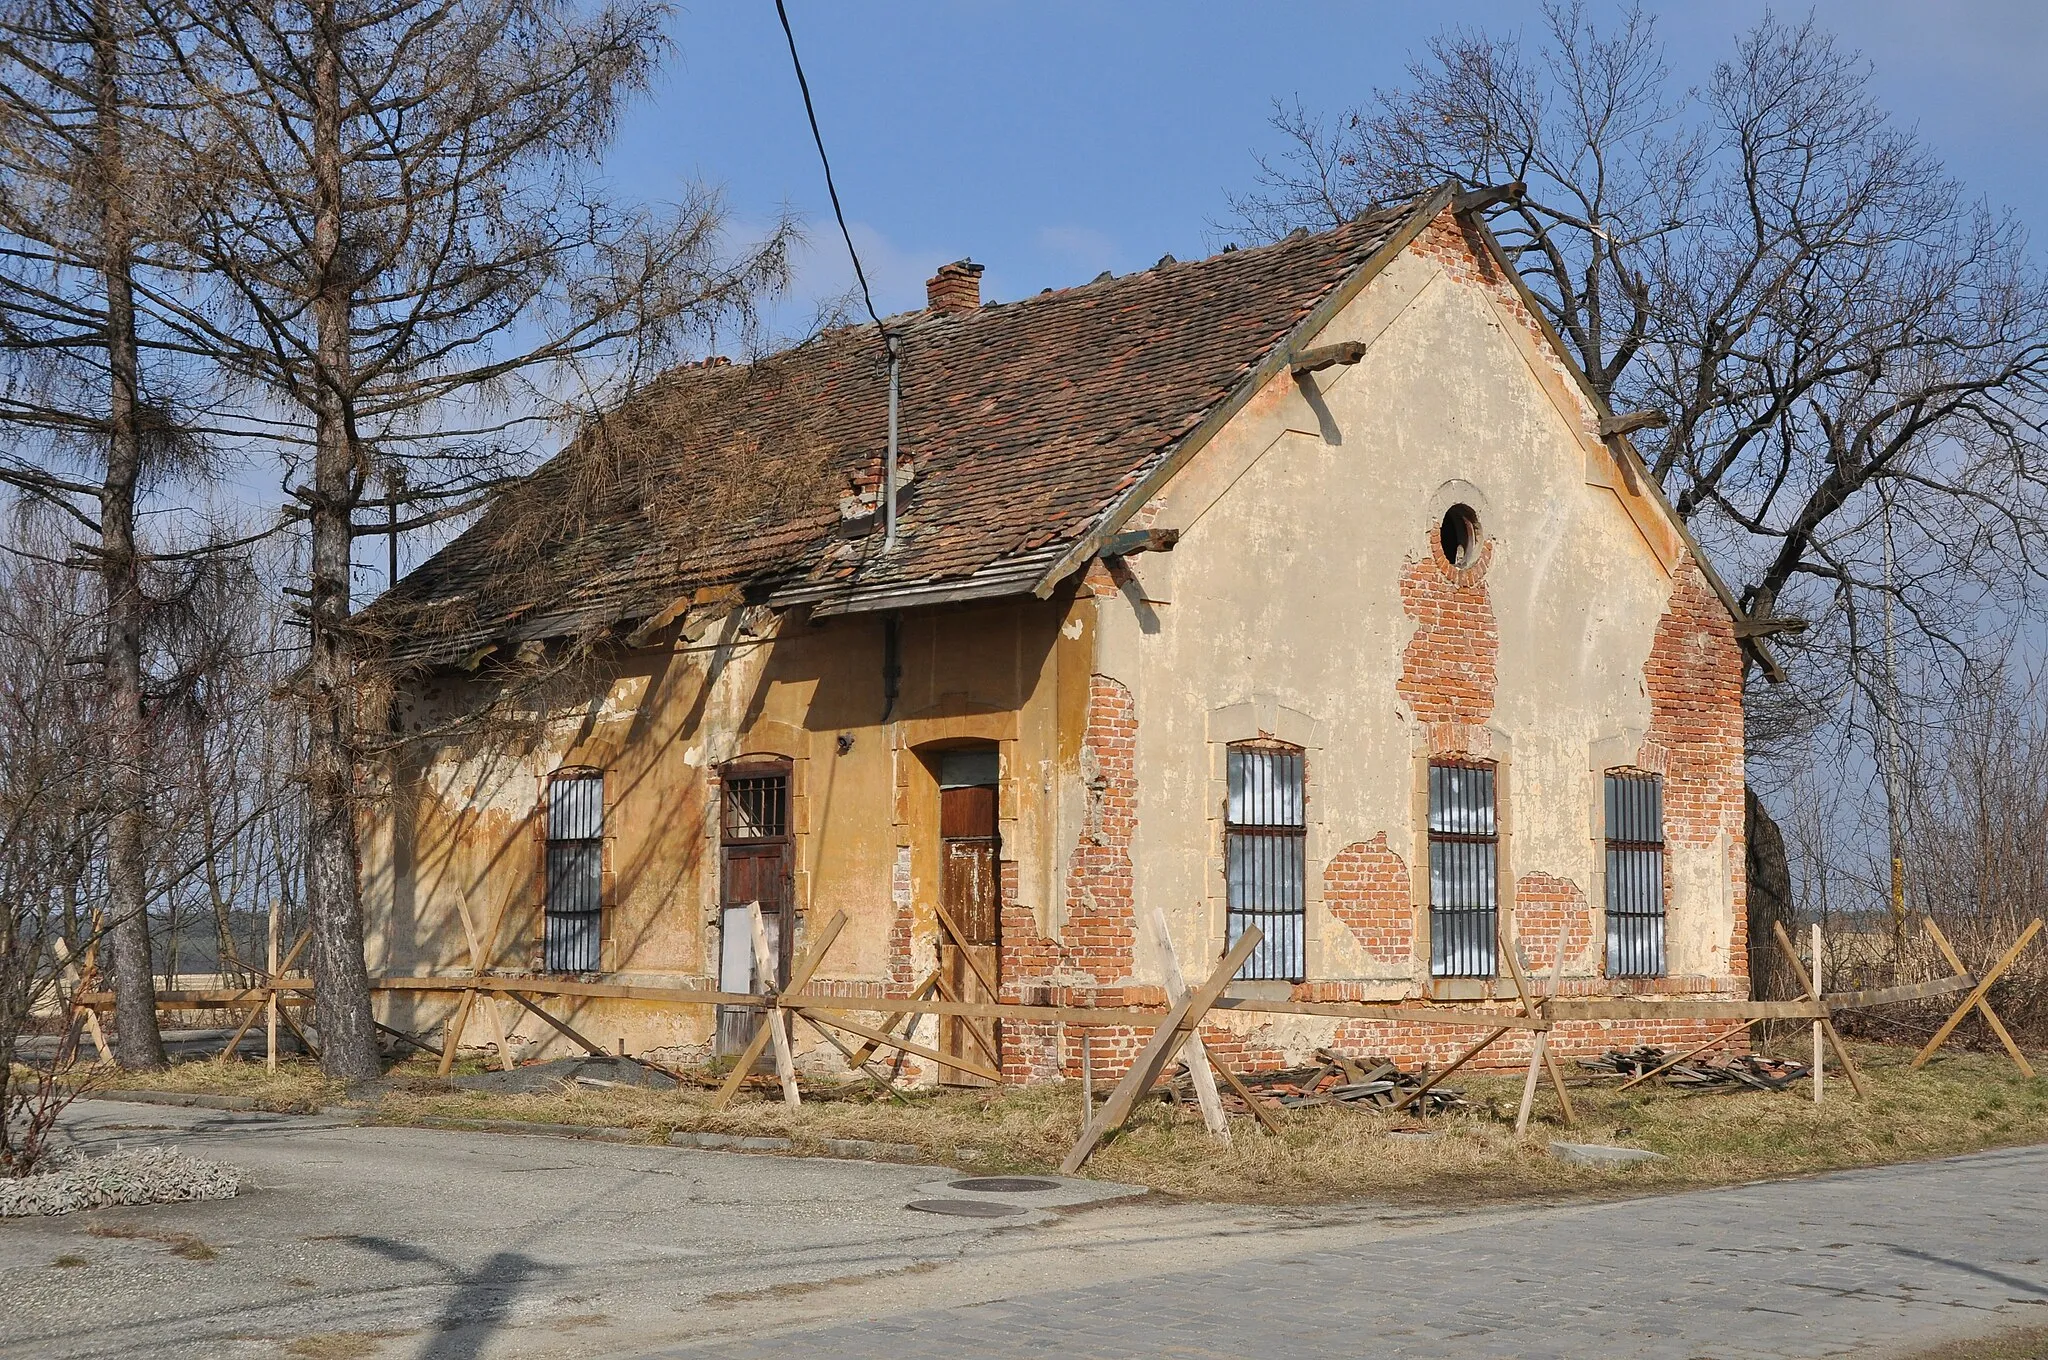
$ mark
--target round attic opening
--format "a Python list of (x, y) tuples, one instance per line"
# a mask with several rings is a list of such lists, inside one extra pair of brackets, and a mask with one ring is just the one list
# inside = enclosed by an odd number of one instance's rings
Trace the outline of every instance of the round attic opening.
[(1451, 505), (1445, 513), (1439, 528), (1439, 545), (1444, 559), (1455, 568), (1469, 567), (1475, 561), (1480, 542), (1480, 526), (1477, 514), (1469, 505), (1459, 503)]

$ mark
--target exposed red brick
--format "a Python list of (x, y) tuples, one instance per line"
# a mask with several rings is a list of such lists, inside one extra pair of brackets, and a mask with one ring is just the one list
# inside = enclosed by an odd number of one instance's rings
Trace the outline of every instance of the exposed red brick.
[(1482, 546), (1471, 567), (1454, 568), (1442, 554), (1439, 527), (1429, 527), (1425, 551), (1410, 557), (1399, 584), (1403, 608), (1418, 626), (1403, 651), (1397, 690), (1429, 734), (1432, 753), (1488, 754), (1491, 746), (1484, 728), (1493, 711), (1499, 633), (1484, 578), (1493, 554), (1491, 541)]
[(1369, 960), (1398, 965), (1413, 962), (1415, 919), (1409, 870), (1402, 858), (1388, 847), (1384, 832), (1367, 842), (1354, 843), (1337, 852), (1325, 866), (1323, 900), (1327, 909), (1348, 927)]
[[(1567, 970), (1584, 971), (1589, 965), (1588, 955), (1594, 941), (1593, 918), (1583, 891), (1573, 881), (1538, 871), (1521, 876), (1517, 881), (1514, 908), (1514, 935), (1531, 970), (1545, 972), (1553, 966), (1561, 924), (1565, 932), (1564, 960)], [(1597, 965), (1597, 955), (1590, 962)]]
[(1644, 684), (1651, 701), (1651, 722), (1639, 764), (1664, 772), (1665, 834), (1669, 845), (1711, 849), (1718, 843), (1726, 847), (1727, 862), (1722, 869), (1731, 878), (1734, 921), (1727, 969), (1729, 976), (1748, 976), (1744, 864), (1744, 735), (1742, 701), (1743, 662), (1730, 615), (1689, 553), (1677, 565), (1672, 595), (1659, 624), (1644, 669)]

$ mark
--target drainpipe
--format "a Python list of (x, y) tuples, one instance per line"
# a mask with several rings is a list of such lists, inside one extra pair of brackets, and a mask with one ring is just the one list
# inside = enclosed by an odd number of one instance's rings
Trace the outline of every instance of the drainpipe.
[(885, 530), (884, 552), (892, 551), (897, 544), (898, 454), (900, 391), (900, 341), (894, 334), (886, 334), (889, 368), (887, 447), (884, 472)]

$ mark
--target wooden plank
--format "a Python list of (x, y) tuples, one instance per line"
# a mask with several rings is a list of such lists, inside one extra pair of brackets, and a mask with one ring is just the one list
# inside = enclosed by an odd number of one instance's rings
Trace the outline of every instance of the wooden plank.
[[(1533, 1109), (1533, 1104), (1549, 1033), (1545, 1030), (1533, 1036), (1530, 1056), (1515, 1123), (1516, 1138), (1524, 1137)], [(1510, 974), (1525, 1015), (1534, 1013), (1519, 950), (1519, 942), (1508, 940), (1503, 923), (1497, 926), (1497, 944), (1508, 962)]]
[[(1831, 1011), (1866, 1008), (1932, 998), (1967, 990), (1974, 986), (1977, 979), (1965, 971), (1959, 971), (1958, 975), (1925, 982), (1854, 991), (1823, 994), (1822, 1000)], [(1954, 965), (1961, 970), (1961, 963)]]
[(1745, 1020), (1733, 1028), (1718, 1034), (1709, 1040), (1664, 1063), (1629, 1080), (1616, 1089), (1620, 1091), (1625, 1091), (1747, 1030), (1749, 1026), (1758, 1022), (1754, 1020)]
[[(1001, 990), (994, 975), (990, 972), (969, 943), (963, 930), (940, 902), (934, 901), (932, 905), (936, 918), (982, 984), (991, 1000), (999, 1004)], [(977, 1038), (977, 1045), (995, 1068), (1001, 1068), (1001, 1061), (990, 1036), (981, 1035), (977, 1027), (969, 1022), (965, 1027)], [(948, 988), (947, 999), (956, 1003), (958, 999)], [(960, 1016), (964, 1021), (970, 1017)]]
[(93, 1038), (100, 1062), (112, 1062), (112, 1054), (97, 1013), (91, 1005), (83, 1003), (84, 974), (78, 967), (67, 943), (61, 935), (52, 935), (52, 944), (67, 983), (72, 989), (72, 1008), (83, 1010), (86, 1027)]
[[(762, 1023), (769, 1031), (774, 1050), (774, 1060), (785, 1106), (790, 1109), (800, 1109), (801, 1099), (794, 1067), (786, 1014), (780, 1008), (771, 1010), (765, 1015)], [(775, 972), (775, 958), (768, 941), (764, 919), (757, 900), (748, 904), (753, 956), (757, 977), (772, 978)]]
[[(279, 901), (273, 897), (269, 904), (267, 927), (267, 949), (266, 958), (269, 981), (274, 984), (281, 970)], [(274, 1072), (277, 1066), (279, 1011), (278, 994), (273, 984), (266, 999), (266, 1071)]]
[(1857, 1096), (1862, 1097), (1865, 1093), (1860, 1075), (1828, 1016), (1826, 1006), (1817, 1004), (1817, 993), (1814, 985), (1783, 927), (1782, 922), (1773, 921), (1773, 929), (1777, 942), (1805, 995), (1809, 1002), (1816, 1004), (1819, 1014), (1816, 1018), (1823, 1028), (1824, 1035), (1833, 1048)]
[(1203, 1052), (1206, 1059), (1223, 1078), (1261, 1126), (1267, 1133), (1277, 1136), (1281, 1131), (1277, 1120), (1254, 1096), (1237, 1075), (1205, 1048)]
[[(274, 991), (265, 1001), (261, 1001), (251, 1008), (214, 1060), (218, 1063), (225, 1064), (235, 1052), (240, 1042), (257, 1020), (262, 1017), (267, 1009), (274, 1009), (276, 1002)], [(274, 1070), (275, 1038), (274, 1021), (270, 1043), (270, 1065)]]
[(825, 1017), (801, 1009), (798, 1013), (813, 1024), (826, 1024), (869, 1040), (880, 1046), (900, 1050), (943, 1065), (964, 1070), (998, 1083), (1003, 1079), (1000, 1072), (985, 1068), (957, 1055), (951, 1056), (905, 1039), (891, 1037), (880, 1031), (840, 1017)]
[(1417, 1100), (1510, 1031), (1510, 1027), (1504, 1026), (1495, 1029), (1457, 1058), (1450, 1065), (1426, 1079), (1422, 1084), (1399, 1099), (1389, 1108), (1389, 1113), (1395, 1113)]
[[(2035, 1073), (2030, 1063), (2019, 1048), (1986, 998), (1979, 998), (1976, 1008), (2024, 1077), (2031, 1079)], [(1961, 960), (1931, 916), (1923, 919), (1927, 931), (1957, 975), (1946, 982), (1967, 984), (1974, 987), (1976, 980), (1969, 975)]]
[(604, 1049), (578, 1032), (566, 1023), (551, 1015), (531, 1000), (515, 991), (503, 994), (594, 1056), (609, 1057)]
[[(902, 1093), (895, 1089), (889, 1078), (878, 1072), (873, 1064), (859, 1057), (857, 1051), (849, 1048), (831, 1028), (810, 1017), (795, 1013), (812, 1026), (815, 1033), (838, 1051), (854, 1071), (866, 1076), (880, 1091), (901, 1103), (908, 1104)], [(871, 1046), (864, 1039), (858, 1052), (865, 1053)]]
[(374, 1027), (380, 1031), (389, 1035), (403, 1043), (432, 1056), (439, 1057), (441, 1050), (400, 1029), (373, 1020)]
[[(806, 985), (845, 925), (845, 914), (836, 910), (815, 939), (793, 966), (789, 991), (799, 991)], [(750, 1074), (769, 1038), (765, 1021), (756, 1031), (727, 1080), (713, 1097), (712, 1109), (722, 1109), (726, 1107)], [(776, 1006), (784, 1004), (778, 997), (747, 994), (738, 999), (752, 1005)], [(708, 993), (713, 997), (724, 998), (727, 993)], [(711, 1004), (735, 1004), (719, 1000)]]
[(2037, 917), (2023, 931), (2015, 942), (1980, 979), (1968, 996), (1909, 1064), (1909, 1070), (1918, 1070), (1950, 1036), (1961, 1021), (1985, 996), (1996, 981), (2017, 958), (2043, 926), (2043, 920)]
[[(1002, 1060), (990, 1036), (976, 1025), (969, 1024), (962, 1026), (992, 1067), (1000, 1068)], [(933, 975), (935, 985), (944, 1001), (957, 1002), (958, 998), (949, 981), (940, 972)], [(906, 1036), (912, 1031), (904, 1030)]]
[[(1182, 1051), (1207, 1131), (1224, 1142), (1230, 1141), (1229, 1128), (1210, 1067), (1211, 1058), (1198, 1030), (1191, 1030)], [(1177, 1004), (1189, 991), (1172, 944), (1168, 925), (1163, 910), (1155, 906), (1147, 916), (1147, 924), (1162, 961), (1168, 999)]]
[(1715, 1001), (1711, 1002), (1610, 1000), (1583, 998), (1562, 998), (1544, 1010), (1552, 1020), (1720, 1020), (1728, 1024), (1740, 1019), (1810, 1020), (1818, 1018), (1821, 1009), (1807, 999), (1780, 1001)]
[[(936, 968), (911, 992), (912, 999), (919, 999), (929, 996), (937, 987), (940, 975)], [(873, 1046), (864, 1041), (849, 1054), (849, 1061), (856, 1066), (864, 1065)], [(908, 1025), (903, 1032), (907, 1035), (913, 1031), (916, 1023), (922, 1012), (907, 1012)], [(893, 1018), (881, 1026), (886, 1031), (892, 1031), (897, 1022)]]
[(1095, 1118), (1088, 1124), (1062, 1164), (1062, 1175), (1075, 1175), (1105, 1134), (1123, 1123), (1137, 1100), (1150, 1089), (1170, 1055), (1177, 1048), (1179, 1031), (1197, 1025), (1264, 936), (1255, 926), (1241, 935), (1199, 990), (1189, 994), (1163, 1018), (1146, 1047)]
[(478, 995), (478, 988), (473, 987), (462, 991), (456, 1012), (445, 1033), (437, 1075), (444, 1079), (450, 1075), (472, 1007)]
[[(1817, 1019), (1812, 1026), (1811, 1089), (1814, 1103), (1822, 1103), (1824, 1078), (1823, 1023)], [(1820, 924), (1816, 921), (1810, 925), (1810, 954), (1814, 979), (1808, 989), (1809, 995), (1819, 993), (1824, 985), (1823, 939)]]

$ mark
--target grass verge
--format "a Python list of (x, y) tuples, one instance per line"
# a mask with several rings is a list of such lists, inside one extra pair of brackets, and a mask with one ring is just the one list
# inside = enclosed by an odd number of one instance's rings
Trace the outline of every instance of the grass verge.
[[(2048, 1078), (2021, 1079), (2000, 1056), (1946, 1054), (1918, 1073), (1905, 1070), (1912, 1050), (1861, 1044), (1854, 1050), (1871, 1093), (1858, 1101), (1838, 1073), (1830, 1073), (1825, 1103), (1815, 1106), (1808, 1090), (1691, 1095), (1646, 1085), (1622, 1094), (1610, 1080), (1572, 1087), (1580, 1122), (1565, 1131), (1546, 1087), (1529, 1138), (1517, 1140), (1511, 1127), (1520, 1076), (1460, 1073), (1451, 1083), (1466, 1093), (1471, 1109), (1422, 1119), (1334, 1108), (1283, 1111), (1277, 1138), (1238, 1118), (1228, 1146), (1210, 1140), (1193, 1111), (1143, 1103), (1123, 1132), (1102, 1145), (1088, 1167), (1093, 1176), (1143, 1184), (1170, 1195), (1223, 1202), (1302, 1204), (1356, 1200), (1466, 1204), (1728, 1184), (2048, 1141)], [(787, 1137), (796, 1153), (824, 1153), (829, 1138), (913, 1145), (931, 1162), (989, 1172), (1044, 1172), (1055, 1168), (1079, 1132), (1081, 1109), (1073, 1085), (908, 1094), (900, 1103), (856, 1086), (808, 1094), (803, 1109), (788, 1112), (763, 1084), (721, 1112), (710, 1109), (710, 1092), (565, 1085), (525, 1095), (447, 1087), (424, 1061), (395, 1067), (383, 1093), (364, 1107), (380, 1123), (497, 1120), (623, 1128), (658, 1143), (677, 1131)], [(246, 1096), (265, 1109), (304, 1110), (341, 1102), (346, 1094), (307, 1064), (284, 1064), (272, 1075), (257, 1065), (197, 1062), (156, 1074), (124, 1074), (100, 1084)], [(1667, 1160), (1610, 1168), (1568, 1165), (1547, 1155), (1553, 1137), (1648, 1148)], [(1395, 1137), (1393, 1131), (1418, 1125), (1433, 1137)]]

